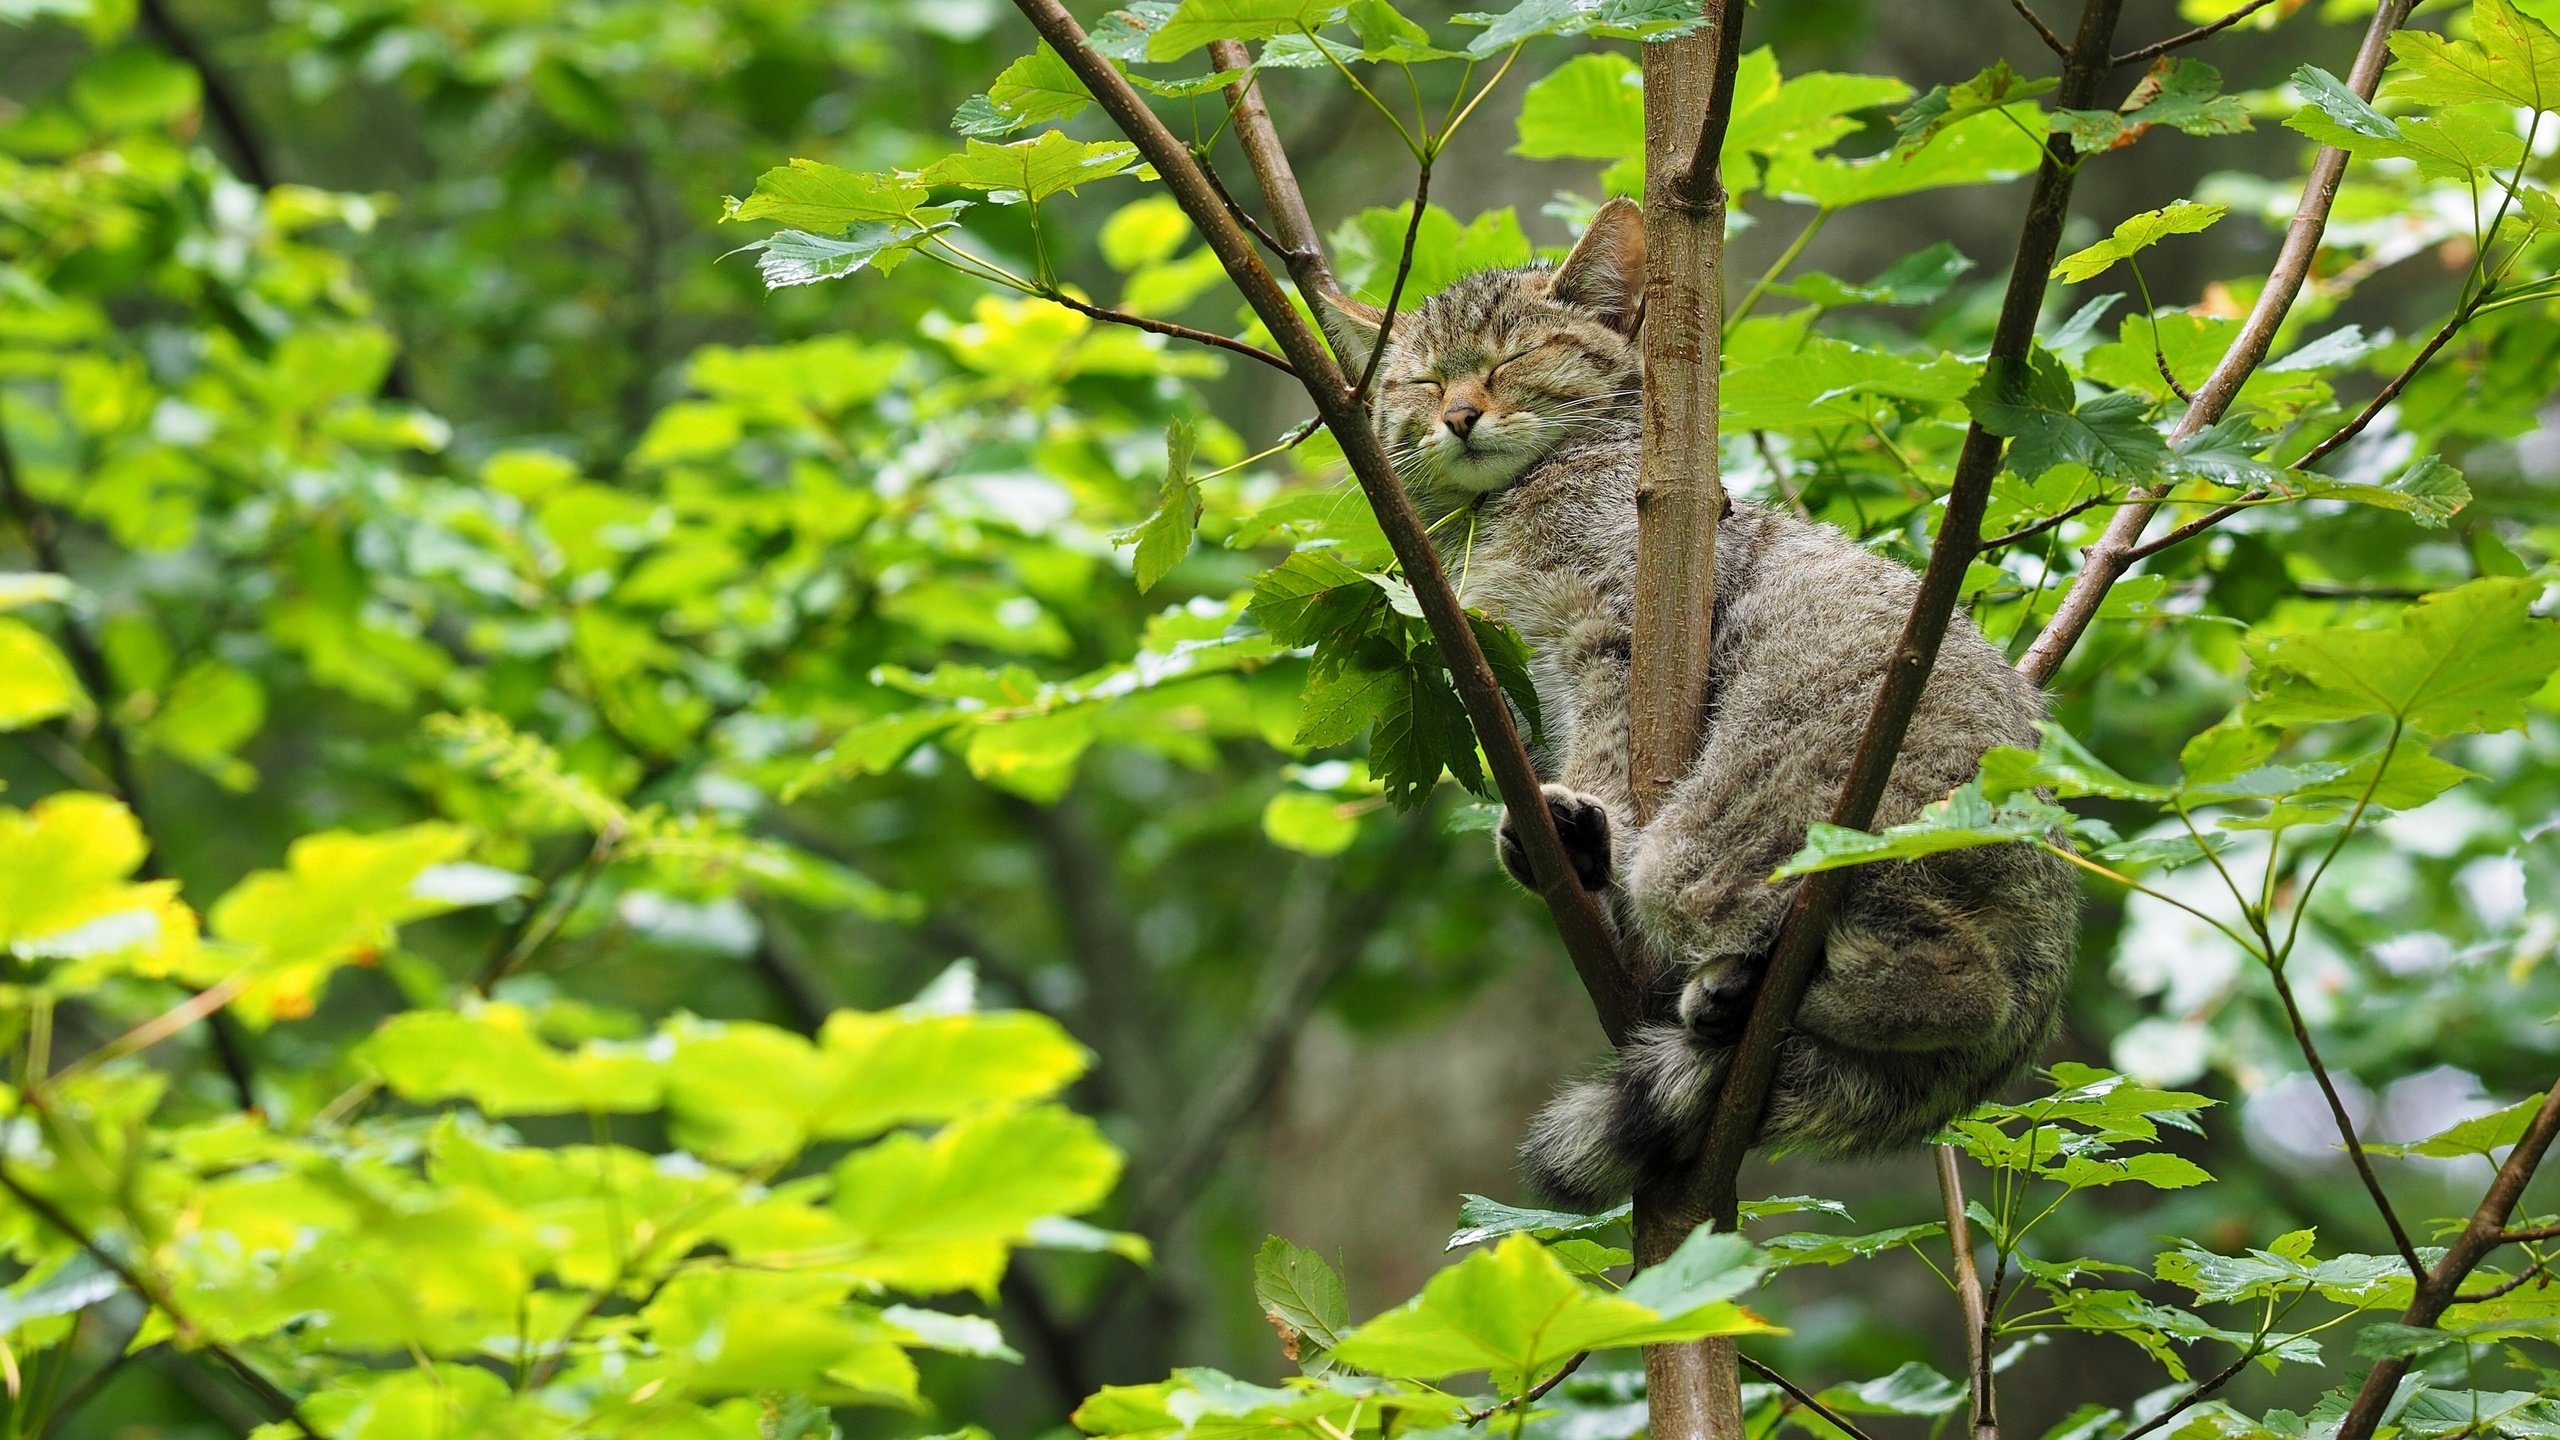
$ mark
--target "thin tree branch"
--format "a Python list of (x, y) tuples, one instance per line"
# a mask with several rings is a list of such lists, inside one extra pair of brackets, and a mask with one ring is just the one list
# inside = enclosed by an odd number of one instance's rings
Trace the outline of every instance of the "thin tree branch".
[(1584, 1351), (1576, 1354), (1556, 1373), (1518, 1396), (1487, 1407), (1466, 1412), (1460, 1421), (1471, 1428), (1497, 1414), (1527, 1407), (1542, 1399), (1581, 1367), (1589, 1357), (1590, 1352)]
[(1990, 1309), (1974, 1257), (1964, 1192), (1955, 1147), (1935, 1146), (1935, 1166), (1944, 1209), (1957, 1292), (1966, 1324), (1966, 1343), (1969, 1362), (1972, 1433), (1976, 1440), (1998, 1440), (1994, 1381)]
[(1824, 1404), (1811, 1393), (1764, 1363), (1743, 1354), (1739, 1363), (1778, 1388), (1797, 1404), (1857, 1440), (1873, 1440), (1867, 1433)]
[(2423, 1280), (2427, 1271), (2380, 1181), (2328, 1069), (2318, 1051), (2292, 989), (2280, 965), (2269, 966), (2275, 992), (2288, 1020), (2299, 1048), (2308, 1063), (2362, 1183), (2385, 1222), (2395, 1244), (2414, 1279)]
[[(2400, 1323), (2415, 1327), (2431, 1327), (2458, 1297), (2461, 1283), (2503, 1239), (2506, 1222), (2560, 1129), (2560, 1084), (2556, 1082), (2492, 1181), (2474, 1214), (2438, 1262), (2420, 1281)], [(2370, 1440), (2410, 1364), (2408, 1356), (2383, 1359), (2368, 1373), (2338, 1431), (2336, 1440)]]
[[(2191, 438), (2221, 418), (2245, 382), (2266, 357), (2276, 333), (2300, 293), (2319, 248), (2349, 157), (2343, 149), (2323, 146), (2314, 157), (2299, 202), (2267, 281), (2241, 330), (2170, 434), (2172, 444)], [(2099, 541), (2085, 552), (2084, 566), (2017, 668), (2040, 685), (2048, 684), (2095, 616), (2109, 589), (2139, 557), (2134, 552), (2167, 491), (2165, 486), (2137, 487), (2134, 502), (2117, 511)], [(2416, 0), (2380, 0), (2349, 73), (2348, 85), (2360, 98), (2371, 99), (2389, 58), (2388, 41), (2414, 7)]]
[[(1959, 455), (1935, 545), (1833, 812), (1830, 823), (1865, 830), (1874, 815), (1959, 597), (1963, 577), (1978, 548), (1982, 518), (2003, 453), (2003, 441), (1976, 423), (1970, 426)], [(1795, 893), (1762, 980), (1761, 992), (1726, 1074), (1699, 1169), (1711, 1214), (1726, 1229), (1736, 1222), (1738, 1166), (1757, 1134), (1777, 1063), (1779, 1041), (1795, 1015), (1823, 952), (1832, 916), (1850, 872), (1835, 870), (1808, 876)], [(2066, 136), (2050, 140), (2026, 208), (2016, 255), (1989, 351), (1990, 374), (2019, 384), (2068, 210), (2078, 162)], [(2063, 108), (2086, 108), (2094, 102), (2108, 71), (2109, 48), (2123, 0), (2087, 0), (2055, 96)]]
[(2178, 1416), (2218, 1391), (2245, 1370), (2260, 1352), (2253, 1346), (2204, 1381), (2197, 1384), (2157, 1415), (2121, 1436), (2116, 1440), (2133, 1440), (2161, 1429)]
[(1087, 302), (1061, 289), (1052, 288), (1039, 292), (1043, 298), (1094, 319), (1214, 347), (1249, 358), (1296, 378), (1298, 372), (1288, 359), (1242, 340)]
[(2067, 62), (2071, 54), (2071, 47), (2032, 9), (2028, 0), (2010, 0), (2011, 7), (2032, 27), (2039, 37), (2054, 54)]
[(164, 0), (140, 0), (139, 17), (152, 37), (199, 73), (207, 115), (225, 140), (243, 177), (263, 192), (272, 189), (278, 182), (265, 140), (251, 120), (223, 72), (216, 68), (188, 30), (178, 22)]
[[(94, 729), (112, 792), (130, 813), (143, 838), (143, 851), (135, 871), (144, 880), (163, 878), (164, 872), (130, 743), (115, 716), (118, 692), (102, 650), (78, 614), (65, 606), (60, 628), (63, 651), (97, 711)], [(53, 513), (24, 488), (7, 432), (5, 413), (0, 413), (0, 505), (21, 533), (38, 569), (72, 582)], [(244, 1112), (257, 1109), (254, 1078), (245, 1040), (228, 1015), (215, 1008), (205, 1015), (213, 1053)]]
[(1261, 224), (1259, 220), (1236, 200), (1207, 154), (1200, 150), (1194, 150), (1204, 176), (1225, 205), (1231, 217), (1276, 257), (1286, 260), (1287, 248)]
[(2560, 1225), (2538, 1226), (2504, 1230), (2499, 1237), (2501, 1243), (2527, 1243), (2560, 1238)]
[(2291, 467), (2306, 470), (2365, 430), (2380, 413), (2395, 400), (2416, 375), (2445, 346), (2488, 298), (2490, 291), (2484, 288), (2478, 296), (2464, 305), (2436, 331), (2405, 366), (2348, 422), (2319, 442)]
[(2153, 539), (2131, 547), (2125, 551), (2125, 562), (2129, 565), (2195, 537), (2251, 507), (2248, 503), (2234, 502), (2224, 504)]
[(1353, 390), (1356, 403), (1366, 404), (1390, 340), (1403, 293), (1410, 275), (1419, 233), (1426, 212), (1433, 164), (1427, 157), (1419, 166), (1411, 209), (1394, 276), (1380, 320), (1379, 331)]
[(2118, 67), (2147, 62), (2176, 49), (2199, 42), (2245, 19), (2271, 4), (2274, 0), (2250, 0), (2245, 4), (2216, 20), (2142, 47), (2115, 56), (2111, 64)]
[(1311, 305), (1341, 294), (1288, 156), (1279, 139), (1243, 43), (1219, 39), (1208, 46), (1214, 68), (1246, 77), (1227, 87), (1237, 136), (1263, 193), (1278, 251), (1292, 280)]
[(1977, 547), (1977, 553), (1984, 553), (2018, 543), (2045, 533), (2089, 510), (2110, 502), (2113, 496), (2099, 495), (2076, 503), (2057, 513), (2011, 531), (1982, 540)]
[(2548, 1274), (2546, 1267), (2548, 1262), (2536, 1261), (2523, 1272), (2485, 1291), (2469, 1294), (2457, 1295), (2450, 1304), (2459, 1305), (2483, 1303), (2500, 1298), (2537, 1279), (2546, 1279)]
[(220, 1362), (310, 1440), (327, 1440), (302, 1414), (295, 1400), (230, 1347), (209, 1337), (176, 1307), (165, 1285), (117, 1257), (44, 1196), (27, 1188), (5, 1165), (0, 1165), (0, 1187), (53, 1229), (77, 1245), (126, 1286), (168, 1315), (180, 1340), (197, 1345)]
[[(1325, 424), (1337, 439), (1417, 599), (1474, 728), (1501, 797), (1512, 813), (1534, 876), (1604, 1027), (1614, 1040), (1625, 1037), (1635, 998), (1606, 923), (1567, 860), (1513, 717), (1423, 526), (1332, 353), (1292, 303), (1188, 151), (1108, 59), (1091, 50), (1077, 21), (1055, 0), (1016, 0), (1017, 8), (1077, 75), (1100, 106), (1158, 172), (1248, 304), (1271, 332)], [(1289, 263), (1302, 288), (1334, 288), (1269, 120), (1248, 89), (1238, 102), (1239, 132), (1256, 164), (1281, 237), (1297, 251)]]

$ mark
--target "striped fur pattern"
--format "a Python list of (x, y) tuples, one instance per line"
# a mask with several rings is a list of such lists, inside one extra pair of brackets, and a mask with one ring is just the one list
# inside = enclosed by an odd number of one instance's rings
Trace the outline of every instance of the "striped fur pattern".
[[(1474, 509), (1434, 531), (1470, 603), (1508, 620), (1530, 644), (1548, 744), (1537, 757), (1562, 834), (1613, 923), (1677, 962), (1679, 1023), (1647, 1025), (1599, 1072), (1567, 1088), (1535, 1121), (1522, 1149), (1530, 1179), (1555, 1200), (1594, 1209), (1691, 1160), (1795, 885), (1766, 883), (1838, 796), (1883, 670), (1917, 588), (1917, 576), (1828, 527), (1738, 501), (1719, 529), (1708, 726), (1698, 758), (1648, 826), (1636, 826), (1630, 790), (1628, 719), (1640, 410), (1641, 226), (1635, 206), (1613, 201), (1563, 264), (1469, 275), (1392, 325), (1379, 371), (1378, 430), (1426, 519)], [(2064, 861), (2031, 846), (1999, 846), (1857, 869), (1780, 1062), (1757, 1144), (1844, 1158), (1918, 1144), (2029, 1065), (2053, 1033), (2074, 950), (2078, 886)], [(2035, 744), (2044, 699), (1960, 615), (1952, 622), (1876, 820), (1898, 824), (1974, 776), (1988, 747)], [(1353, 306), (1327, 316), (1337, 346), (1355, 363), (1377, 342), (1377, 316)], [(1500, 837), (1505, 864), (1526, 881), (1507, 816)]]

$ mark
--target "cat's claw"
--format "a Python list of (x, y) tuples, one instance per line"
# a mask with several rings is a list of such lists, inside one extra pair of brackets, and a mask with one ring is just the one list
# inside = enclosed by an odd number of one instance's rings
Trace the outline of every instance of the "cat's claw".
[[(1611, 834), (1608, 810), (1598, 799), (1560, 785), (1543, 786), (1546, 801), (1568, 859), (1578, 880), (1587, 890), (1598, 891), (1609, 883), (1611, 872)], [(1526, 852), (1507, 809), (1497, 832), (1497, 854), (1508, 873), (1526, 889), (1537, 889)]]

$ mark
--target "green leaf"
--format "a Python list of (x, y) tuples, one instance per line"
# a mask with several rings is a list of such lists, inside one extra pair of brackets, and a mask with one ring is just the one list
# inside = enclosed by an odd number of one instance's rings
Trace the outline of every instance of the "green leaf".
[(1166, 431), (1167, 463), (1159, 506), (1141, 525), (1113, 535), (1114, 544), (1135, 544), (1133, 567), (1137, 586), (1142, 593), (1152, 589), (1190, 550), (1202, 508), (1200, 484), (1190, 474), (1196, 429), (1188, 420), (1177, 418), (1169, 422)]
[(1575, 158), (1617, 161), (1643, 155), (1643, 83), (1639, 66), (1621, 53), (1604, 51), (1575, 57), (1529, 87), (1522, 96), (1514, 154), (1540, 159)]
[(2135, 141), (2154, 126), (2165, 125), (2189, 134), (2204, 136), (2241, 133), (2253, 128), (2247, 111), (2240, 99), (2220, 95), (2221, 75), (2214, 66), (2190, 59), (2171, 57), (2158, 60), (2117, 111), (2063, 110), (2050, 117), (2053, 130), (2070, 135), (2075, 151), (2083, 155), (2119, 148)]
[[(1413, 258), (1399, 305), (1407, 311), (1462, 277), (1477, 270), (1525, 264), (1532, 258), (1532, 248), (1514, 212), (1508, 208), (1485, 212), (1463, 226), (1447, 210), (1429, 205), (1415, 234)], [(1343, 286), (1357, 298), (1382, 306), (1392, 290), (1411, 211), (1410, 202), (1396, 207), (1367, 209), (1336, 228), (1332, 238), (1334, 257)]]
[(2071, 824), (2070, 812), (2027, 796), (2012, 796), (1996, 806), (1985, 798), (1982, 783), (1977, 779), (1924, 809), (1919, 819), (1873, 834), (1822, 823), (1810, 826), (1803, 849), (1769, 876), (1772, 883), (1810, 873), (1887, 860), (1910, 860), (1948, 851), (1992, 845), (2043, 841)]
[(787, 165), (764, 171), (747, 199), (726, 198), (722, 222), (764, 219), (826, 234), (839, 234), (858, 224), (910, 220), (928, 199), (925, 187), (910, 177), (891, 174), (858, 174), (814, 160), (794, 157)]
[(2544, 1098), (2537, 1095), (2480, 1116), (2464, 1120), (2422, 1141), (2405, 1143), (2364, 1143), (2369, 1152), (2392, 1156), (2449, 1159), (2475, 1155), (2485, 1156), (2516, 1143), (2539, 1111)]
[(1875, 406), (1869, 397), (1880, 396), (1932, 406), (1949, 406), (1962, 399), (1977, 381), (1976, 366), (1952, 355), (1908, 355), (1864, 347), (1827, 337), (1810, 337), (1782, 353), (1763, 358), (1738, 358), (1731, 363), (1721, 391), (1726, 424), (1738, 432), (1757, 429), (1782, 430), (1856, 423)]
[(2393, 33), (2389, 45), (2398, 63), (2392, 73), (2391, 94), (2396, 98), (2426, 105), (2452, 106), (2484, 101), (2545, 111), (2560, 108), (2560, 33), (2505, 0), (2476, 0), (2469, 12), (2475, 39), (2457, 40), (2428, 31), (2404, 30)]
[(2308, 102), (2338, 125), (2355, 134), (2378, 139), (2397, 139), (2399, 128), (2333, 74), (2320, 67), (2306, 64), (2297, 68), (2291, 77)]
[(1475, 1194), (1464, 1194), (1460, 1210), (1461, 1227), (1451, 1235), (1444, 1248), (1450, 1250), (1522, 1233), (1544, 1239), (1581, 1234), (1628, 1222), (1632, 1211), (1624, 1204), (1596, 1214), (1515, 1207)]
[(1349, 847), (1359, 834), (1359, 802), (1348, 802), (1337, 796), (1300, 789), (1286, 789), (1272, 796), (1262, 812), (1262, 832), (1275, 844), (1294, 852), (1321, 857), (1336, 855)]
[(1311, 1373), (1319, 1373), (1328, 1364), (1328, 1355), (1350, 1328), (1347, 1295), (1340, 1277), (1319, 1255), (1276, 1236), (1267, 1236), (1254, 1261), (1254, 1294), (1265, 1315), (1281, 1333), (1289, 1357)]
[(1895, 77), (1818, 71), (1782, 79), (1773, 51), (1765, 45), (1744, 55), (1738, 65), (1722, 160), (1728, 187), (1739, 193), (1759, 186), (1762, 176), (1761, 158), (1780, 155), (1811, 156), (1860, 128), (1856, 113), (1909, 100), (1910, 86)]
[(1311, 645), (1353, 624), (1380, 600), (1380, 593), (1367, 574), (1344, 563), (1328, 550), (1314, 549), (1295, 552), (1280, 565), (1256, 578), (1249, 614), (1273, 637), (1292, 646)]
[(1961, 84), (1935, 86), (1892, 119), (1897, 133), (1896, 150), (1905, 153), (1916, 152), (1948, 128), (1976, 117), (2020, 106), (2016, 114), (2023, 119), (2032, 107), (2028, 103), (2058, 87), (2057, 78), (2027, 79), (2013, 70), (2002, 58)]
[(888, 273), (937, 232), (956, 227), (957, 221), (939, 218), (920, 225), (903, 222), (854, 224), (849, 235), (839, 239), (788, 228), (740, 249), (758, 253), (758, 271), (767, 289), (779, 289), (843, 278), (871, 266)]
[(2436, 594), (2402, 610), (2389, 625), (2369, 627), (2340, 626), (2249, 639), (2247, 649), (2254, 663), (2249, 715), (2261, 723), (2289, 726), (2381, 716), (2392, 718), (2423, 735), (2438, 736), (2518, 728), (2525, 720), (2524, 702), (2560, 667), (2560, 622), (2538, 619), (2530, 612), (2542, 586), (2529, 578), (2488, 577)]
[(2316, 472), (2286, 472), (2283, 488), (2314, 498), (2334, 499), (2399, 511), (2423, 528), (2440, 529), (2474, 498), (2461, 472), (2433, 455), (2416, 460), (2394, 480), (2384, 484), (2336, 479)]
[(1146, 59), (1157, 62), (1178, 60), (1216, 40), (1227, 39), (1246, 41), (1317, 31), (1340, 19), (1347, 7), (1343, 0), (1184, 0), (1153, 32), (1147, 42)]
[(1901, 258), (1864, 284), (1852, 284), (1818, 272), (1807, 274), (1777, 289), (1825, 309), (1856, 304), (1923, 305), (1941, 300), (1964, 273), (1974, 268), (1974, 262), (1943, 240), (1922, 251)]
[(1756, 1287), (1769, 1266), (1753, 1244), (1738, 1234), (1700, 1226), (1692, 1230), (1673, 1254), (1636, 1274), (1619, 1292), (1620, 1297), (1649, 1307), (1666, 1316), (1683, 1315), (1742, 1294)]
[[(1414, 1301), (1367, 1321), (1343, 1339), (1334, 1352), (1340, 1362), (1385, 1375), (1427, 1380), (1467, 1371), (1490, 1371), (1497, 1389), (1513, 1394), (1585, 1351), (1724, 1335), (1772, 1332), (1773, 1327), (1730, 1302), (1712, 1301), (1668, 1314), (1629, 1293), (1611, 1296), (1577, 1278), (1534, 1239), (1516, 1234), (1439, 1272)], [(1718, 1246), (1709, 1255), (1719, 1263), (1692, 1276), (1685, 1269), (1658, 1289), (1675, 1304), (1696, 1293), (1715, 1293), (1740, 1267)]]
[(1498, 15), (1459, 16), (1461, 22), (1484, 22), (1488, 27), (1466, 48), (1469, 54), (1483, 60), (1531, 39), (1589, 34), (1621, 39), (1660, 40), (1693, 33), (1705, 25), (1703, 0), (1522, 0), (1512, 8)]
[(2219, 221), (2226, 212), (2226, 206), (2182, 201), (2158, 209), (2139, 213), (2118, 224), (2110, 238), (2065, 257), (2053, 267), (2051, 274), (2070, 283), (2083, 283), (2169, 235), (2199, 233)]
[(1405, 683), (1400, 669), (1374, 669), (1351, 664), (1312, 681), (1302, 697), (1299, 723), (1293, 743), (1308, 748), (1326, 748), (1348, 743), (1378, 718)]
[[(2008, 181), (2036, 170), (2046, 152), (2036, 133), (2021, 128), (2021, 118), (2006, 111), (1979, 114), (1944, 126), (1915, 151), (1900, 147), (1854, 161), (1833, 156), (1786, 153), (1771, 158), (1763, 182), (1769, 194), (1833, 210), (1938, 188)], [(2032, 113), (2023, 122), (2034, 124)]]
[(467, 1100), (489, 1116), (642, 1111), (657, 1107), (662, 1091), (659, 1069), (637, 1046), (594, 1040), (575, 1052), (559, 1051), (540, 1039), (530, 1013), (514, 1005), (487, 1003), (462, 1011), (417, 1011), (390, 1017), (359, 1049), (364, 1060), (396, 1094), (416, 1102)]
[(1062, 121), (1082, 112), (1092, 100), (1072, 68), (1044, 41), (1032, 53), (1017, 59), (1001, 71), (983, 98), (986, 109), (984, 116), (964, 107), (965, 124), (955, 120), (955, 127), (969, 137), (1001, 135), (1042, 123)]
[(1834, 1266), (1853, 1260), (1862, 1260), (1942, 1235), (1946, 1228), (1942, 1221), (1853, 1236), (1835, 1236), (1812, 1231), (1799, 1231), (1773, 1236), (1763, 1244), (1772, 1265), (1781, 1269), (1814, 1264)]
[(1964, 1386), (1917, 1361), (1907, 1362), (1886, 1376), (1864, 1382), (1834, 1385), (1818, 1395), (1825, 1404), (1846, 1414), (1937, 1416), (1951, 1414), (1964, 1403), (1966, 1392)]
[(1527, 738), (1532, 745), (1545, 744), (1541, 705), (1532, 673), (1532, 652), (1524, 639), (1506, 623), (1470, 611), (1469, 627), (1507, 700), (1526, 723)]
[(961, 1119), (928, 1139), (902, 1132), (854, 1153), (835, 1167), (832, 1209), (849, 1237), (847, 1269), (871, 1280), (917, 1294), (956, 1289), (990, 1291), (1002, 1272), (1007, 1249), (1028, 1239), (1036, 1220), (1091, 1210), (1108, 1195), (1120, 1172), (1120, 1156), (1089, 1119), (1053, 1106), (1037, 1105)]
[(16, 730), (83, 709), (88, 701), (67, 659), (45, 634), (19, 621), (0, 616), (0, 731)]
[(137, 46), (113, 50), (87, 63), (72, 79), (69, 96), (81, 116), (104, 131), (122, 131), (166, 124), (199, 109), (202, 97), (202, 80), (193, 66), (158, 49)]
[(1082, 185), (1128, 173), (1138, 162), (1136, 147), (1124, 142), (1078, 142), (1052, 129), (1028, 140), (1003, 145), (969, 138), (962, 154), (947, 156), (917, 173), (914, 182), (926, 186), (949, 186), (985, 192), (995, 204), (1038, 203), (1059, 193), (1071, 193)]
[(2145, 417), (2147, 406), (2140, 396), (2115, 391), (2082, 404), (2066, 365), (2039, 346), (2026, 366), (1992, 364), (1966, 398), (1972, 413), (1987, 431), (2013, 439), (2003, 465), (2022, 478), (2033, 479), (2060, 465), (2077, 464), (2104, 478), (2141, 481), (2158, 474), (2170, 454), (2166, 443)]
[(1371, 741), (1371, 770), (1392, 803), (1406, 811), (1422, 805), (1444, 770), (1468, 789), (1483, 793), (1485, 782), (1469, 718), (1445, 671), (1434, 663), (1408, 664), (1399, 672), (1403, 683), (1390, 688), (1380, 709)]

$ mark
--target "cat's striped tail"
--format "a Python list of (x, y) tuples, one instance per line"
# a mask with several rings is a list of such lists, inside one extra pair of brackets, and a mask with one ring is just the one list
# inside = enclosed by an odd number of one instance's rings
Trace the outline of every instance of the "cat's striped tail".
[(1715, 1095), (1731, 1046), (1706, 1047), (1686, 1028), (1674, 1025), (1642, 1025), (1600, 1072), (1569, 1085), (1535, 1117), (1521, 1146), (1522, 1165), (1533, 1187), (1554, 1201), (1587, 1212), (1603, 1209), (1630, 1195), (1639, 1182), (1694, 1161), (1703, 1145)]

